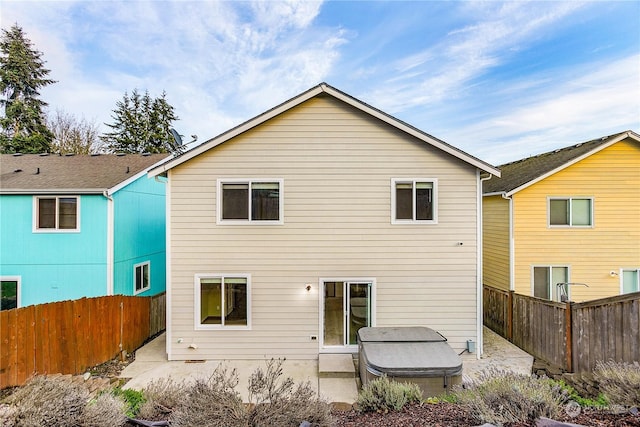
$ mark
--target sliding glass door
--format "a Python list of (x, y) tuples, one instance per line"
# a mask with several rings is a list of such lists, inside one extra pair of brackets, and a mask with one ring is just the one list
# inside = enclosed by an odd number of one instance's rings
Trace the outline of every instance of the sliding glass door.
[(356, 335), (358, 330), (362, 327), (372, 326), (372, 289), (373, 283), (369, 281), (323, 281), (323, 348), (331, 347), (347, 349), (357, 344)]

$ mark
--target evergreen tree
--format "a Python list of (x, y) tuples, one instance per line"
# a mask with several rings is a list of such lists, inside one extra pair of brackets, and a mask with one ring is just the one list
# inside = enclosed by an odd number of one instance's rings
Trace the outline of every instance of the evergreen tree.
[(40, 89), (56, 81), (45, 78), (51, 71), (43, 67), (45, 62), (41, 59), (42, 53), (34, 49), (31, 42), (25, 35), (21, 27), (16, 24), (8, 31), (3, 28), (0, 43), (0, 92), (2, 96), (0, 103), (5, 113), (0, 118), (0, 152), (7, 153), (41, 153), (49, 151), (53, 135), (47, 127), (43, 108), (48, 104), (38, 98)]
[(167, 152), (178, 153), (182, 151), (183, 147), (177, 145), (170, 134), (172, 122), (178, 120), (173, 107), (167, 102), (165, 91), (160, 98), (152, 99), (147, 90), (142, 96), (135, 88), (130, 96), (126, 91), (122, 100), (117, 102), (112, 116), (114, 124), (105, 124), (114, 131), (106, 133), (100, 137), (105, 144), (106, 150), (110, 152), (139, 153), (147, 152), (152, 153), (162, 153)]

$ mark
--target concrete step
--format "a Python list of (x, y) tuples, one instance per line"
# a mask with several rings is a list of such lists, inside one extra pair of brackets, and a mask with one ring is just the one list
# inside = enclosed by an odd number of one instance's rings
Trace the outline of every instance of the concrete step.
[(348, 354), (319, 354), (318, 369), (318, 374), (320, 378), (355, 378), (356, 374), (352, 355), (347, 353)]
[(336, 407), (340, 407), (342, 409), (349, 409), (353, 403), (357, 401), (358, 395), (358, 387), (355, 378), (321, 378), (318, 379), (319, 385), (319, 392), (320, 396), (326, 399)]

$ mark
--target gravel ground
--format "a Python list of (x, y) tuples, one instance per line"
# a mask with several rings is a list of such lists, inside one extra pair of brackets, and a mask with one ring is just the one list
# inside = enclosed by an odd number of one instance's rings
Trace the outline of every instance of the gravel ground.
[[(449, 403), (439, 403), (437, 404), (410, 405), (402, 411), (383, 414), (375, 413), (361, 414), (355, 411), (335, 412), (334, 415), (337, 420), (337, 427), (446, 427), (476, 426), (481, 425), (470, 417), (457, 405)], [(640, 427), (640, 415), (634, 415), (630, 413), (616, 414), (594, 411), (583, 411), (580, 415), (573, 417), (566, 416), (557, 420), (559, 421), (591, 427)], [(536, 427), (536, 422), (525, 424), (512, 424), (508, 427)]]

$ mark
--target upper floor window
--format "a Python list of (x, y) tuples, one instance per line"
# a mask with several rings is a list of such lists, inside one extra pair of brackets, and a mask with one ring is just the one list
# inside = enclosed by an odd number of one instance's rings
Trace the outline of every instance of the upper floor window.
[(258, 224), (283, 224), (283, 199), (282, 194), (283, 180), (279, 179), (218, 179), (217, 216), (218, 223), (243, 224), (253, 223)]
[(406, 179), (392, 178), (391, 182), (392, 190), (392, 195), (391, 212), (393, 224), (412, 223), (437, 223), (437, 180), (432, 178), (412, 178)]
[(623, 294), (627, 293), (638, 292), (640, 291), (640, 269), (623, 269), (622, 272), (622, 290), (621, 288)]
[(150, 287), (150, 262), (149, 261), (134, 265), (134, 294), (140, 293), (149, 289)]
[(35, 198), (34, 207), (34, 220), (35, 230), (42, 231), (79, 231), (79, 198), (74, 196), (40, 196)]
[(593, 225), (593, 199), (589, 198), (549, 198), (549, 226), (554, 227), (589, 227)]

